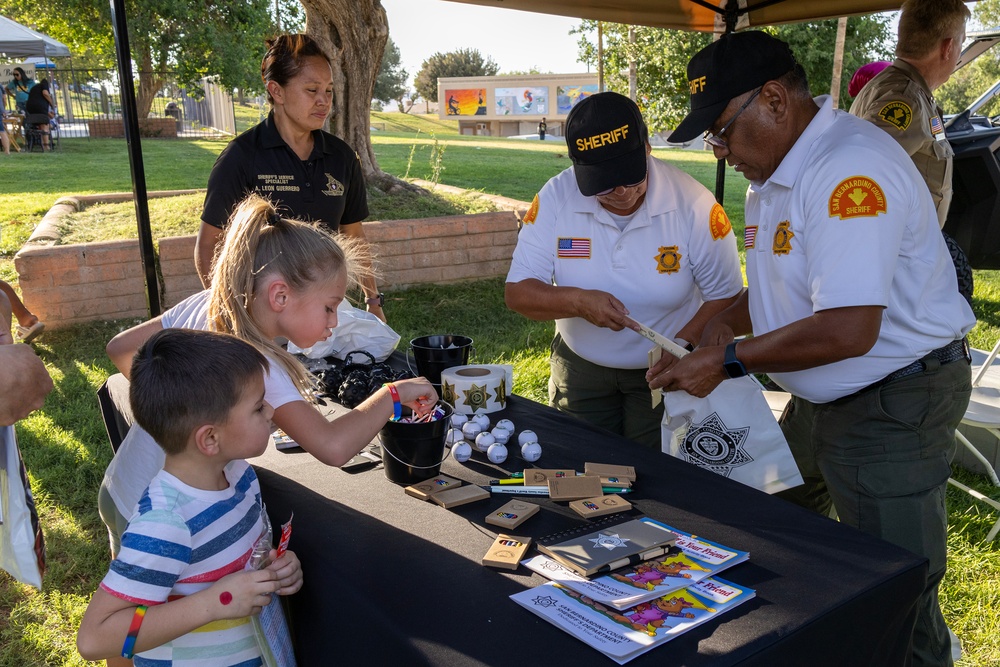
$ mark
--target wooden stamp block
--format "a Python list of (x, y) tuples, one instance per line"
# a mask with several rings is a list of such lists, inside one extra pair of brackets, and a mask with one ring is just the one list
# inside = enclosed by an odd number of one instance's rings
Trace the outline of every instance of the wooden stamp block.
[(519, 537), (499, 534), (481, 561), (483, 565), (493, 567), (513, 570), (517, 569), (520, 561), (524, 556), (531, 543), (531, 537)]
[(539, 511), (539, 505), (521, 500), (512, 500), (494, 512), (487, 515), (485, 519), (486, 523), (508, 529), (512, 529), (519, 525)]
[(570, 502), (569, 507), (583, 517), (588, 518), (606, 515), (629, 510), (633, 507), (628, 501), (615, 494), (606, 495)]
[(549, 495), (552, 500), (575, 500), (589, 498), (602, 495), (603, 491), (600, 478), (595, 476), (575, 476), (571, 477), (552, 478), (548, 479)]
[(461, 481), (444, 475), (440, 475), (407, 487), (404, 490), (406, 494), (422, 500), (429, 500), (433, 494), (449, 489), (460, 487), (462, 483)]
[(604, 477), (619, 477), (634, 482), (636, 479), (636, 472), (634, 467), (618, 465), (587, 462), (585, 465), (585, 475), (594, 475)]
[(486, 499), (490, 497), (490, 493), (479, 486), (473, 485), (466, 485), (441, 491), (432, 495), (431, 500), (446, 508), (450, 508), (477, 501)]

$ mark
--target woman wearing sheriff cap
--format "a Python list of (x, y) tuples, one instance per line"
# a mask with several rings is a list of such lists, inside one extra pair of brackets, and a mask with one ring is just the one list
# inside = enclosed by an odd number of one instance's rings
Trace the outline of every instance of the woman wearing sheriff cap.
[(572, 167), (551, 179), (535, 197), (520, 232), (504, 294), (508, 307), (534, 320), (556, 320), (556, 334), (551, 347), (549, 395), (552, 406), (659, 450), (662, 407), (652, 408), (645, 374), (650, 343), (637, 333), (637, 321), (686, 346), (699, 340), (704, 323), (740, 295), (743, 285), (735, 240), (726, 214), (705, 187), (684, 172), (651, 157), (647, 131), (637, 105), (625, 96), (609, 92), (586, 97), (571, 110), (565, 127)]

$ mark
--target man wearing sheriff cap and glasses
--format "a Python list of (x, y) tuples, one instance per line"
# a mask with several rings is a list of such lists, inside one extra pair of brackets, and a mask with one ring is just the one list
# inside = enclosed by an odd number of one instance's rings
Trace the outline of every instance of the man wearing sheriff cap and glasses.
[[(931, 563), (914, 630), (914, 665), (951, 665), (949, 636), (937, 602), (937, 588), (945, 571), (947, 520), (944, 498), (954, 446), (954, 431), (966, 409), (970, 392), (970, 371), (964, 337), (976, 321), (968, 304), (959, 294), (955, 273), (939, 229), (933, 200), (912, 162), (894, 139), (872, 124), (832, 108), (830, 97), (811, 98), (804, 72), (785, 43), (761, 32), (727, 34), (694, 56), (687, 67), (692, 89), (691, 112), (669, 139), (684, 142), (704, 132), (715, 153), (751, 181), (745, 201), (747, 293), (707, 324), (697, 350), (680, 360), (668, 355), (649, 371), (650, 386), (705, 396), (725, 379), (762, 371), (793, 395), (781, 425), (807, 483), (781, 495), (823, 513), (833, 506), (840, 520), (927, 557)], [(752, 337), (734, 343), (734, 336), (751, 333)]]
[(736, 244), (728, 218), (705, 187), (676, 168), (650, 157), (646, 126), (634, 101), (611, 92), (589, 96), (574, 106), (566, 121), (567, 146), (573, 167), (552, 178), (535, 197), (523, 221), (506, 284), (506, 305), (531, 319), (557, 321), (550, 359), (549, 397), (553, 407), (655, 448), (659, 449), (662, 406), (652, 408), (645, 374), (650, 343), (633, 329), (637, 321), (684, 345), (698, 341), (705, 322), (732, 302), (743, 286)]

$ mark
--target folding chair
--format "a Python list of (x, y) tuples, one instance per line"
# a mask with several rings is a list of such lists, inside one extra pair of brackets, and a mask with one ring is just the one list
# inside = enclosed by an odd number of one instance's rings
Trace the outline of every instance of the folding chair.
[[(1000, 365), (993, 367), (994, 361), (1000, 353), (1000, 341), (999, 339), (981, 365), (973, 368), (972, 394), (968, 408), (962, 419), (962, 424), (984, 429), (1000, 441)], [(992, 464), (968, 439), (965, 435), (956, 430), (956, 438), (983, 466), (993, 485), (1000, 488), (1000, 480)], [(991, 499), (959, 482), (949, 478), (949, 483), (967, 493), (977, 500), (985, 503), (1000, 512), (1000, 502)], [(985, 539), (991, 542), (1000, 532), (1000, 515)], [(978, 350), (973, 350), (973, 362), (986, 353)]]

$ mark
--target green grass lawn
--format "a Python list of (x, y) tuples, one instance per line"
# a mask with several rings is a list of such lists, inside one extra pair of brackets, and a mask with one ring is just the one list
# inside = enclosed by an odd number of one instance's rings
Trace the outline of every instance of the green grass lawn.
[[(93, 393), (114, 369), (102, 350), (107, 339), (134, 322), (111, 322), (77, 326), (44, 334), (36, 347), (53, 376), (56, 385), (44, 408), (18, 424), (18, 434), (40, 510), (48, 544), (49, 568), (42, 593), (22, 586), (0, 574), (0, 667), (84, 664), (75, 651), (75, 632), (86, 603), (108, 565), (107, 539), (96, 510), (96, 491), (111, 454)], [(426, 179), (528, 201), (547, 179), (569, 165), (563, 144), (459, 136), (454, 122), (431, 116), (373, 113), (373, 142), (381, 167), (392, 174)], [(413, 337), (447, 330), (470, 335), (475, 341), (476, 361), (516, 364), (516, 393), (544, 402), (552, 324), (531, 322), (504, 308), (501, 278), (461, 285), (420, 287), (388, 295), (387, 312), (404, 345)], [(65, 140), (57, 153), (17, 155), (0, 162), (0, 278), (16, 283), (12, 257), (53, 201), (62, 195), (131, 190), (125, 142), (118, 140)], [(949, 568), (941, 593), (946, 619), (966, 644), (962, 667), (1000, 664), (1000, 547), (981, 543), (995, 516), (966, 496), (949, 488), (950, 517)], [(148, 190), (202, 188), (216, 156), (226, 144), (219, 141), (144, 140), (142, 145)], [(1000, 334), (1000, 272), (976, 272), (975, 309), (980, 321), (971, 337), (975, 346), (989, 348)], [(151, 206), (163, 223), (156, 234), (179, 233), (175, 224), (197, 224), (199, 196)], [(709, 154), (657, 149), (655, 156), (675, 163), (707, 185), (714, 188), (715, 163)], [(728, 172), (726, 206), (741, 239), (743, 178)], [(423, 210), (424, 201), (395, 202), (387, 198), (372, 204), (385, 214)], [(1000, 497), (981, 477), (956, 469), (956, 477), (995, 499)], [(121, 233), (132, 233), (129, 206), (120, 206), (111, 213)], [(243, 128), (257, 121), (258, 110), (237, 106), (238, 121)], [(93, 234), (117, 233), (92, 220)], [(436, 313), (429, 331), (427, 312)], [(469, 206), (461, 201), (444, 205)]]

